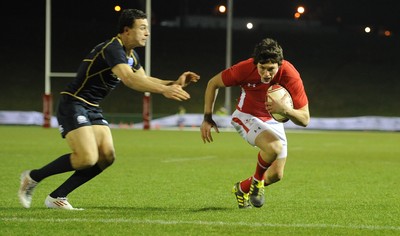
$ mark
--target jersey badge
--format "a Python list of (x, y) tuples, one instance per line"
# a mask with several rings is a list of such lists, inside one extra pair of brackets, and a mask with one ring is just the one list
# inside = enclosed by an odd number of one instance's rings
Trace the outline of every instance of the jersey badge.
[(133, 62), (134, 62), (133, 58), (129, 57), (128, 60), (128, 64), (131, 68), (133, 66)]
[(87, 123), (88, 121), (88, 119), (84, 116), (81, 115), (77, 117), (77, 121), (79, 125), (80, 124)]

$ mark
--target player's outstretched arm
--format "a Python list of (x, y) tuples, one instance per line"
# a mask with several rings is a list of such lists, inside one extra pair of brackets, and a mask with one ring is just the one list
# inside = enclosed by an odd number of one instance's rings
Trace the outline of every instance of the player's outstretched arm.
[(175, 84), (176, 85), (180, 85), (181, 87), (185, 87), (191, 83), (193, 82), (197, 82), (200, 78), (200, 76), (194, 72), (188, 71), (181, 74), (176, 81), (168, 80), (164, 80), (150, 76), (148, 76), (148, 79), (152, 80), (153, 82), (165, 85), (171, 85)]
[(201, 136), (204, 143), (208, 142), (212, 142), (213, 140), (211, 133), (211, 128), (215, 128), (214, 129), (218, 134), (219, 132), (217, 125), (212, 118), (212, 117), (215, 101), (217, 97), (219, 88), (224, 87), (225, 87), (222, 80), (221, 73), (219, 73), (209, 80), (205, 93), (204, 104), (204, 119), (200, 128), (201, 132)]
[(131, 68), (128, 64), (118, 64), (112, 68), (112, 72), (119, 78), (120, 78), (125, 85), (130, 88), (138, 91), (145, 92), (158, 93), (163, 95), (168, 98), (180, 101), (186, 100), (190, 98), (190, 95), (185, 91), (184, 91), (180, 85), (173, 85), (169, 86), (159, 83), (155, 82), (147, 77), (142, 67), (134, 73)]

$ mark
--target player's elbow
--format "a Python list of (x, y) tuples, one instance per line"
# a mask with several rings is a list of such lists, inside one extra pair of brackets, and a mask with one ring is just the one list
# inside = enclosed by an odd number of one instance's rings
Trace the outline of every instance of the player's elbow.
[(306, 117), (299, 122), (299, 125), (303, 127), (307, 127), (310, 121), (310, 117), (308, 116)]
[(217, 90), (222, 86), (219, 86), (217, 82), (214, 80), (212, 79), (208, 81), (207, 85), (207, 89), (213, 90)]
[(303, 127), (307, 127), (310, 121), (310, 113), (308, 107), (308, 105), (306, 105), (306, 106), (300, 109), (299, 118), (297, 121), (299, 121), (296, 124)]
[(295, 119), (291, 119), (293, 123), (299, 126), (303, 127), (307, 127), (310, 121), (310, 117), (308, 116), (304, 116), (306, 117), (303, 117)]
[(305, 127), (309, 126), (308, 125), (308, 123), (301, 123), (300, 126)]

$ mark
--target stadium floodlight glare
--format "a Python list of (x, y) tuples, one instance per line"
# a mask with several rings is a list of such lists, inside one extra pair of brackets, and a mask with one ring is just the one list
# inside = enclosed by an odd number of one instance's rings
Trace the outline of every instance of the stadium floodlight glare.
[(303, 6), (299, 6), (297, 9), (297, 12), (301, 14), (303, 14), (305, 12), (305, 8)]
[(219, 5), (218, 7), (218, 11), (221, 13), (226, 13), (226, 9), (227, 10), (225, 5)]
[(118, 5), (117, 4), (114, 8), (115, 11), (117, 12), (121, 11), (121, 7)]
[(392, 35), (392, 32), (389, 30), (385, 30), (384, 33), (385, 36), (388, 37)]
[(297, 9), (297, 10), (294, 14), (294, 18), (297, 19), (299, 19), (300, 18), (303, 13), (304, 15), (305, 9), (306, 8), (302, 6), (298, 6)]

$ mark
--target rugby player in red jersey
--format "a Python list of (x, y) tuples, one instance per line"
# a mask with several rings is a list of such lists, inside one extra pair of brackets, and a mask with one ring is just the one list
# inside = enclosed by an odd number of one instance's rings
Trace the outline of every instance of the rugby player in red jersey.
[[(262, 207), (265, 201), (264, 187), (274, 183), (282, 179), (288, 151), (287, 140), (283, 124), (276, 121), (271, 117), (270, 113), (279, 113), (290, 119), (294, 124), (305, 127), (309, 124), (310, 117), (307, 96), (299, 73), (289, 61), (284, 60), (282, 47), (273, 39), (266, 38), (256, 45), (252, 58), (242, 61), (219, 73), (209, 80), (205, 93), (204, 112), (204, 119), (200, 127), (202, 139), (204, 143), (213, 141), (211, 133), (212, 128), (219, 133), (217, 125), (212, 118), (213, 110), (219, 88), (237, 86), (241, 87), (241, 93), (235, 110), (232, 115), (232, 124), (240, 135), (251, 145), (259, 148), (255, 173), (250, 177), (234, 184), (232, 191), (235, 195), (239, 208)], [(279, 84), (288, 90), (292, 98), (294, 107), (288, 106), (283, 100), (273, 100), (268, 103), (266, 99), (267, 89), (273, 84)]]

